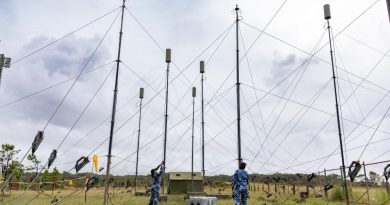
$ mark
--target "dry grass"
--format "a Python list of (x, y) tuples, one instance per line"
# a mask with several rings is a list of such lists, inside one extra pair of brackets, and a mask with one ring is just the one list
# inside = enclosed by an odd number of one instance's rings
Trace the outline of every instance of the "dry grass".
[[(1, 198), (0, 204), (15, 204), (46, 205), (46, 204), (50, 205), (54, 197), (58, 199), (59, 204), (78, 205), (89, 205), (102, 204), (103, 198), (103, 189), (96, 189), (90, 190), (87, 194), (87, 199), (86, 204), (84, 200), (85, 195), (83, 190), (71, 189), (67, 190), (55, 191), (52, 196), (51, 191), (46, 191), (37, 196), (37, 192), (30, 191), (26, 193), (16, 201), (15, 199), (22, 193), (20, 192), (12, 192), (11, 197)], [(318, 205), (324, 204), (335, 205), (341, 204), (343, 203), (328, 200), (324, 198), (316, 198), (312, 197), (303, 202), (299, 199), (298, 192), (294, 197), (291, 190), (285, 189), (285, 194), (280, 188), (280, 194), (274, 192), (274, 186), (270, 186), (270, 190), (273, 196), (267, 198), (262, 190), (262, 184), (255, 184), (257, 189), (250, 191), (249, 205), (260, 205), (264, 203), (278, 205), (284, 204), (289, 205), (301, 203), (301, 204)], [(113, 205), (126, 205), (130, 204), (139, 205), (143, 205), (148, 204), (149, 197), (137, 197), (123, 189), (116, 189), (114, 192), (110, 189), (110, 198)], [(390, 202), (382, 203), (389, 198), (388, 197), (384, 189), (374, 188), (370, 189), (371, 204), (383, 204), (390, 205)], [(185, 204), (184, 195), (170, 195), (167, 202), (162, 202), (163, 205), (181, 205)], [(365, 191), (365, 187), (353, 187), (352, 201), (356, 201)], [(218, 205), (229, 205), (233, 204), (232, 198), (224, 200), (218, 200)], [(367, 204), (367, 198), (365, 195), (359, 202), (362, 204)], [(230, 189), (225, 188), (226, 189), (221, 193), (231, 195)], [(212, 187), (211, 193), (217, 193), (218, 189)], [(210, 188), (208, 187), (204, 187), (206, 192), (210, 193)], [(304, 191), (305, 187), (297, 187), (300, 191)], [(320, 191), (320, 187), (316, 187), (315, 191)], [(267, 190), (267, 186), (265, 185), (265, 190)]]

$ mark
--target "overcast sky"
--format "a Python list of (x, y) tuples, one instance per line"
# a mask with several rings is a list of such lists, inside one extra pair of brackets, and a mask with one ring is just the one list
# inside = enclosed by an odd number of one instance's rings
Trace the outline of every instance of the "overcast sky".
[[(139, 87), (145, 87), (145, 94), (141, 129), (140, 172), (145, 175), (162, 160), (163, 150), (165, 61), (163, 49), (171, 47), (173, 62), (170, 69), (167, 171), (191, 171), (191, 119), (192, 109), (191, 86), (199, 87), (195, 102), (195, 171), (201, 171), (201, 114), (199, 60), (206, 60), (205, 87), (205, 168), (208, 175), (233, 173), (237, 165), (237, 141), (235, 73), (235, 4), (240, 6), (240, 52), (242, 157), (247, 162), (249, 173), (299, 172), (306, 173), (339, 167), (341, 163), (327, 31), (322, 6), (328, 2), (331, 6), (333, 31), (341, 110), (347, 164), (358, 159), (367, 163), (390, 159), (390, 122), (388, 116), (384, 116), (390, 105), (390, 83), (388, 79), (390, 62), (390, 27), (385, 1), (363, 0), (326, 1), (320, 0), (228, 1), (216, 0), (186, 1), (126, 1), (119, 81), (118, 101), (113, 148), (113, 174), (133, 174), (135, 170), (135, 158), (138, 123)], [(114, 83), (114, 68), (117, 55), (121, 0), (56, 1), (44, 0), (29, 1), (21, 0), (1, 0), (0, 5), (0, 52), (13, 59), (12, 68), (3, 70), (0, 91), (0, 143), (14, 144), (21, 150), (19, 158), (27, 152), (38, 130), (45, 129), (45, 138), (35, 155), (45, 164), (51, 151), (60, 145), (54, 166), (64, 171), (70, 170), (81, 156), (97, 154), (100, 158), (100, 165), (105, 167), (109, 135)], [(48, 121), (82, 69), (87, 73), (79, 78), (54, 117)], [(367, 168), (381, 173), (385, 164), (381, 164)], [(89, 106), (76, 124), (74, 123), (91, 100)], [(90, 165), (82, 171), (90, 171)], [(311, 59), (310, 53), (316, 53)]]

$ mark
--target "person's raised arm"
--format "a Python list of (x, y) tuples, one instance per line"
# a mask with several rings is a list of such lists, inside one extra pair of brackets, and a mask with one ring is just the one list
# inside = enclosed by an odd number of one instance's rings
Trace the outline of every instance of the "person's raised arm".
[(157, 167), (161, 167), (159, 172), (158, 175), (159, 176), (160, 176), (164, 173), (165, 169), (165, 163), (163, 160), (160, 165)]

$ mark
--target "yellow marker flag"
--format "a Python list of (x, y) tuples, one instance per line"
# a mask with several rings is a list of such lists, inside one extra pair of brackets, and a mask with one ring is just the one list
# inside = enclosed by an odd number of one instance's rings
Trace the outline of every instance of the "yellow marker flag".
[(68, 184), (69, 182), (69, 186), (72, 186), (73, 184), (73, 180), (69, 180)]
[(95, 153), (95, 155), (93, 155), (93, 164), (95, 168), (95, 172), (98, 173), (98, 157)]

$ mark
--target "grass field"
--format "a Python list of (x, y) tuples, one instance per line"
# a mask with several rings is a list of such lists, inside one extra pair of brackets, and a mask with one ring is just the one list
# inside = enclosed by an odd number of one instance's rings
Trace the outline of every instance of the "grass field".
[[(37, 192), (31, 191), (24, 193), (22, 197), (17, 197), (23, 192), (17, 191), (13, 191), (9, 197), (3, 198), (0, 199), (0, 205), (13, 204), (48, 205), (57, 203), (51, 203), (54, 198), (58, 199), (58, 204), (81, 205), (89, 205), (102, 204), (103, 198), (103, 189), (95, 189), (88, 191), (86, 203), (85, 200), (85, 192), (81, 189), (68, 189), (66, 190), (58, 190), (53, 192), (47, 191), (41, 193), (37, 196)], [(337, 188), (329, 192), (329, 200), (323, 197), (319, 198), (311, 197), (304, 202), (301, 201), (298, 194), (292, 195), (291, 190), (285, 190), (285, 194), (280, 190), (281, 193), (273, 193), (272, 187), (270, 191), (273, 195), (267, 199), (265, 192), (262, 191), (261, 185), (259, 185), (260, 188), (255, 191), (250, 191), (250, 198), (247, 203), (250, 205), (260, 205), (264, 204), (283, 205), (301, 204), (318, 205), (324, 204), (335, 205), (342, 204), (341, 202), (333, 199), (337, 193)], [(148, 204), (149, 198), (147, 197), (134, 196), (130, 191), (123, 189), (110, 190), (110, 204), (117, 205), (126, 205), (130, 204), (139, 205), (144, 205)], [(370, 188), (370, 194), (371, 204), (377, 204), (390, 205), (390, 202), (387, 194), (384, 189), (376, 188)], [(368, 200), (366, 195), (361, 198), (358, 203), (356, 203), (365, 191), (365, 187), (354, 187), (351, 197), (352, 204), (368, 204)], [(159, 203), (166, 205), (181, 205), (185, 204), (184, 195), (168, 195), (168, 201)], [(218, 199), (218, 205), (229, 205), (233, 204), (233, 200), (231, 198), (223, 200)], [(220, 194), (226, 194), (230, 195), (231, 191), (226, 189)], [(218, 189), (212, 188), (211, 192), (218, 193)], [(210, 192), (210, 188), (205, 188), (205, 191)], [(300, 190), (304, 190), (304, 187), (299, 187)], [(318, 193), (322, 193), (317, 187)]]

